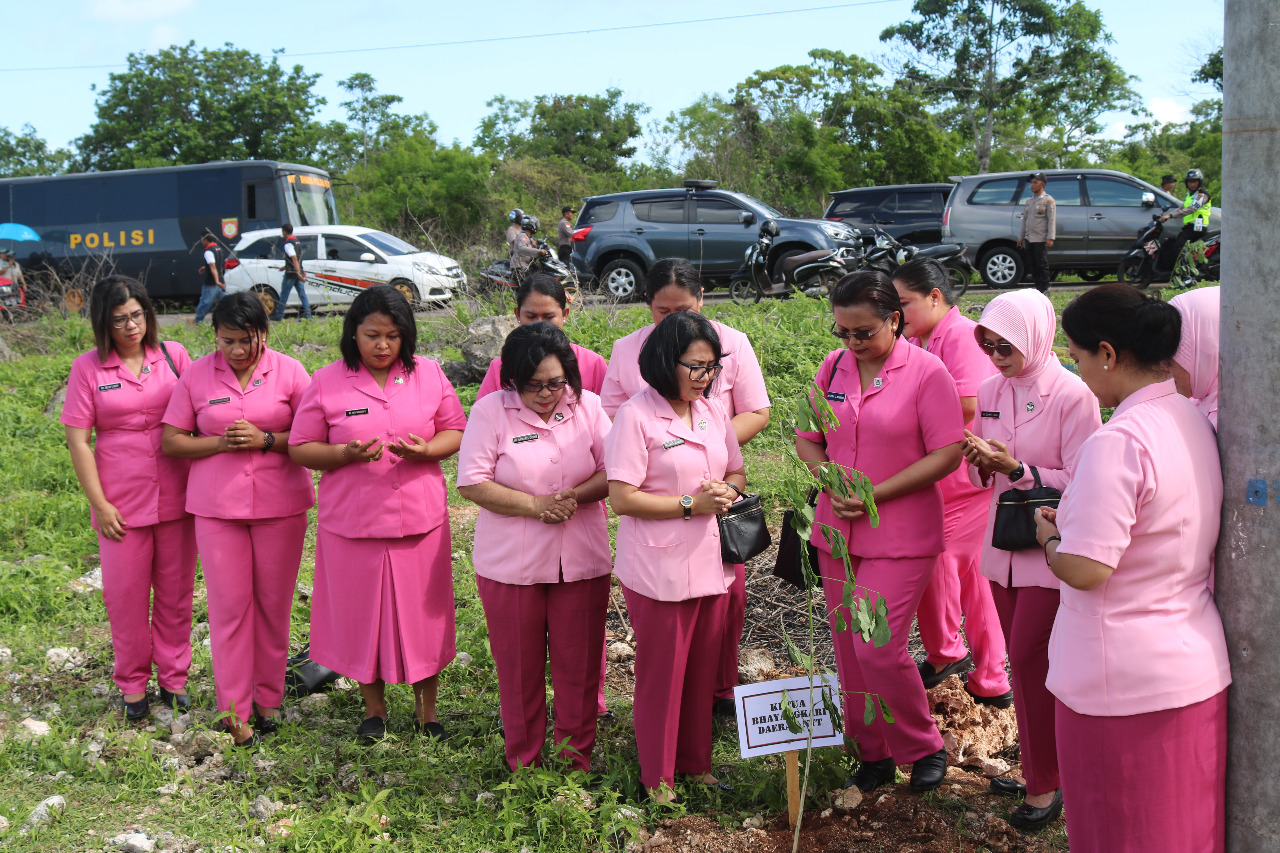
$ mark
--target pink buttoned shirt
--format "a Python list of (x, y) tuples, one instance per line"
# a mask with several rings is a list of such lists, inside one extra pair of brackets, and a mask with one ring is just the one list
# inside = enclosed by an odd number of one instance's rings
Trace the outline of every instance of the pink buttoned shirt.
[[(163, 418), (165, 424), (201, 437), (221, 435), (236, 419), (245, 419), (264, 432), (288, 432), (310, 379), (300, 361), (265, 347), (246, 387), (242, 390), (238, 379), (218, 350), (196, 361), (185, 371), (174, 392)], [(259, 519), (291, 516), (309, 509), (316, 502), (310, 472), (292, 462), (286, 453), (244, 450), (220, 453), (192, 461), (185, 508), (194, 515), (222, 519)]]
[[(583, 389), (598, 395), (602, 389), (607, 369), (607, 365), (603, 357), (593, 351), (572, 343), (570, 345), (577, 358)], [(500, 375), (502, 361), (500, 357), (492, 360), (477, 392), (477, 401), (494, 392), (501, 390)]]
[[(611, 427), (596, 394), (586, 390), (578, 401), (567, 388), (547, 423), (523, 404), (517, 391), (504, 390), (477, 401), (470, 413), (459, 454), (457, 486), (461, 487), (490, 481), (531, 495), (546, 495), (577, 486), (604, 468), (605, 441)], [(612, 571), (605, 501), (580, 504), (570, 521), (549, 525), (536, 518), (504, 515), (481, 508), (476, 524), (473, 564), (477, 575), (502, 583), (522, 585), (575, 581), (607, 575)]]
[[(665, 398), (646, 384), (646, 389), (620, 406), (606, 442), (605, 463), (608, 480), (629, 483), (645, 493), (668, 496), (697, 495), (703, 481), (723, 479), (728, 471), (740, 470), (744, 463), (730, 417), (719, 400), (700, 398), (691, 405), (692, 430), (682, 421)], [(677, 601), (725, 593), (735, 578), (734, 566), (722, 561), (717, 516), (709, 514), (669, 519), (639, 519), (626, 515), (620, 519), (616, 540), (615, 574), (626, 587), (654, 600)]]
[[(362, 364), (351, 370), (341, 359), (317, 371), (294, 420), (289, 444), (298, 445), (313, 441), (344, 444), (356, 439), (364, 441), (377, 437), (389, 442), (414, 434), (428, 441), (442, 430), (463, 430), (467, 423), (456, 393), (436, 361), (415, 355), (415, 370), (407, 375), (398, 360), (390, 370), (383, 389)], [(320, 505), (317, 524), (325, 530), (347, 538), (399, 538), (429, 532), (447, 521), (446, 487), (440, 462), (403, 460), (387, 451), (378, 462), (351, 464), (322, 473), (319, 489)]]
[(1219, 532), (1223, 487), (1215, 432), (1206, 418), (1166, 380), (1135, 391), (1118, 406), (1109, 421), (1084, 442), (1058, 512), (1059, 553), (1082, 556), (1115, 568), (1109, 578), (1091, 591), (1078, 590), (1063, 584), (1049, 649), (1048, 689), (1075, 713), (1096, 716), (1127, 716), (1182, 707), (1212, 698), (1232, 681), (1222, 624), (1208, 585)]
[[(847, 350), (835, 350), (827, 356), (814, 380), (839, 420), (839, 427), (824, 436), (829, 460), (859, 471), (878, 484), (934, 451), (963, 440), (962, 414), (955, 382), (939, 358), (899, 337), (873, 384), (862, 394), (855, 355)], [(934, 557), (944, 550), (942, 490), (936, 483), (878, 506), (881, 523), (873, 529), (866, 516), (853, 521), (836, 519), (826, 494), (819, 495), (815, 520), (840, 531), (847, 540), (851, 555), (872, 558)], [(831, 551), (819, 525), (815, 522), (810, 542), (823, 551)], [(823, 434), (797, 431), (798, 436), (822, 444)], [(844, 352), (833, 372), (831, 365)]]
[[(163, 416), (179, 380), (160, 349), (145, 350), (141, 374), (135, 377), (114, 350), (101, 362), (95, 349), (76, 358), (72, 364), (61, 422), (75, 428), (94, 430), (94, 456), (103, 493), (133, 529), (186, 517), (187, 485), (190, 461), (165, 457), (162, 452)], [(185, 374), (192, 362), (184, 346), (169, 340), (164, 344), (178, 371)]]
[[(731, 418), (745, 412), (752, 412), (769, 407), (770, 403), (759, 362), (747, 336), (741, 332), (712, 320), (725, 355), (722, 361), (723, 369), (717, 378), (714, 392)], [(639, 357), (642, 346), (655, 327), (652, 323), (616, 341), (613, 347), (600, 396), (606, 413), (614, 417), (622, 404), (632, 397), (650, 387), (640, 374)]]
[[(936, 323), (928, 343), (923, 348), (940, 358), (956, 384), (958, 396), (962, 398), (977, 396), (979, 385), (989, 377), (999, 375), (998, 371), (979, 345), (974, 335), (975, 322), (962, 314), (957, 307), (953, 307)], [(961, 500), (981, 494), (982, 490), (971, 483), (967, 475), (967, 465), (963, 465), (939, 482), (945, 502)], [(921, 345), (918, 338), (910, 338), (912, 344)]]

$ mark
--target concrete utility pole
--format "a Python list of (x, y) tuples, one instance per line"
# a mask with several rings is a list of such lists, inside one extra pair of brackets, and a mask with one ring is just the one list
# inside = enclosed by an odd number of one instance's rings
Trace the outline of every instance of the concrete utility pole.
[(1275, 56), (1280, 40), (1280, 0), (1227, 0), (1225, 5), (1223, 185), (1224, 253), (1221, 296), (1221, 349), (1219, 435), (1225, 486), (1223, 524), (1217, 558), (1217, 599), (1226, 630), (1234, 682), (1229, 695), (1229, 749), (1227, 793), (1227, 848), (1230, 853), (1273, 853), (1280, 850), (1280, 584), (1280, 348), (1280, 303), (1274, 286), (1280, 275), (1280, 65)]

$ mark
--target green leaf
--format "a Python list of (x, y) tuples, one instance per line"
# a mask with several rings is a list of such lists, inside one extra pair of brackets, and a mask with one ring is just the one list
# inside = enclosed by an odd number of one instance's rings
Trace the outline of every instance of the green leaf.
[(882, 698), (878, 698), (878, 703), (882, 714), (886, 722), (891, 724), (895, 722), (895, 719), (890, 707)]
[(876, 602), (873, 625), (871, 631), (871, 641), (876, 648), (881, 648), (891, 639), (891, 627), (888, 617), (888, 610), (885, 600), (882, 595)]
[(842, 633), (846, 631), (848, 627), (843, 614), (840, 610), (836, 610), (833, 614), (834, 630), (835, 633)]
[(784, 690), (782, 694), (781, 711), (783, 718), (787, 725), (789, 731), (793, 734), (800, 734), (805, 730), (799, 722), (790, 703), (787, 692)]
[(864, 725), (869, 726), (875, 721), (876, 715), (876, 705), (871, 694), (868, 693), (863, 695), (865, 700), (864, 707), (864, 718), (863, 716)]

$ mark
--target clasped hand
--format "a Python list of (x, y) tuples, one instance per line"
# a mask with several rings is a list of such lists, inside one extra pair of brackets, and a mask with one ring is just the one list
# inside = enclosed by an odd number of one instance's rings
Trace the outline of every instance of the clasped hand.
[(962, 453), (966, 461), (978, 468), (984, 482), (991, 474), (996, 472), (1006, 474), (1012, 473), (1018, 466), (1018, 461), (1009, 454), (1006, 444), (994, 439), (988, 441), (966, 429), (964, 433), (965, 437), (962, 448)]
[(264, 433), (251, 423), (244, 419), (237, 419), (224, 430), (222, 445), (222, 450), (229, 451), (236, 451), (254, 449), (260, 449), (264, 442)]
[(704, 480), (701, 484), (701, 489), (694, 497), (692, 514), (725, 514), (738, 495), (724, 480)]
[(544, 524), (558, 524), (569, 520), (574, 516), (577, 506), (576, 492), (572, 487), (550, 495), (538, 496), (534, 497), (534, 513)]
[(830, 500), (833, 514), (838, 519), (852, 521), (863, 517), (866, 513), (866, 506), (864, 501), (855, 497), (843, 498), (828, 488), (825, 492)]

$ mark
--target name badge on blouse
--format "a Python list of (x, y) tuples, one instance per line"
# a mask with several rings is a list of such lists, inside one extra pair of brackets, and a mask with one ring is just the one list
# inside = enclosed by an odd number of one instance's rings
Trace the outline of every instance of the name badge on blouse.
[(846, 401), (846, 394), (838, 392), (828, 391), (825, 396), (825, 400), (832, 402), (838, 402), (842, 403)]
[(224, 397), (213, 399), (208, 400), (208, 405), (217, 405), (229, 403), (232, 399), (228, 396), (229, 397)]
[(370, 412), (368, 408), (361, 408), (359, 409), (351, 409), (345, 411), (345, 415), (349, 417), (351, 416), (366, 415)]
[(512, 442), (517, 444), (537, 440), (540, 436), (536, 433), (512, 437)]
[(1001, 413), (998, 411), (985, 411), (985, 410), (980, 413), (981, 418), (988, 419), (998, 419), (1001, 417)]
[(101, 392), (120, 389), (122, 386), (122, 384), (118, 382), (116, 383), (100, 385), (99, 384), (98, 389)]
[(661, 445), (665, 449), (671, 449), (678, 446), (686, 444), (685, 439), (677, 438), (665, 442)]

